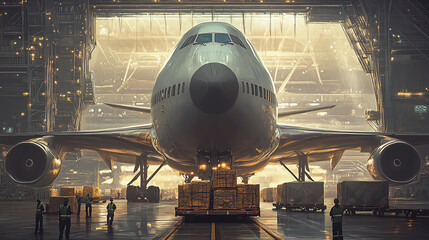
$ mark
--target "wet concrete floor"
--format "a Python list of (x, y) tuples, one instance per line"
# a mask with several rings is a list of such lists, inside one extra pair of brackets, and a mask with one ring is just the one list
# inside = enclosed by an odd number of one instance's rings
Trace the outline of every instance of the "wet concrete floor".
[[(84, 204), (79, 218), (73, 213), (70, 239), (153, 239), (174, 224), (179, 219), (174, 216), (174, 208), (177, 202), (162, 202), (157, 204), (149, 203), (128, 203), (124, 200), (115, 201), (117, 208), (112, 229), (108, 229), (106, 222), (106, 204), (93, 204), (93, 216), (89, 219), (85, 219)], [(343, 221), (344, 239), (429, 239), (429, 217), (410, 218), (402, 216), (388, 216), (378, 217), (367, 213), (354, 216), (345, 216)], [(328, 213), (309, 213), (278, 211), (273, 211), (270, 203), (262, 203), (260, 221), (286, 239), (332, 239), (330, 218)], [(58, 239), (58, 217), (54, 215), (45, 215), (44, 220), (44, 234), (33, 234), (36, 202), (0, 201), (0, 239)], [(196, 239), (200, 240), (213, 238), (212, 229), (215, 229), (215, 239), (271, 239), (264, 231), (255, 225), (240, 219), (194, 219), (193, 223), (185, 223), (174, 234), (170, 239)]]

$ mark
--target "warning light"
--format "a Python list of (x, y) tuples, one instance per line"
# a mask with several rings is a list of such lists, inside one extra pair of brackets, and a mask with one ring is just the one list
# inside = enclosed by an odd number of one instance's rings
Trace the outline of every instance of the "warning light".
[(226, 167), (226, 163), (222, 163), (221, 165), (223, 169), (224, 168)]

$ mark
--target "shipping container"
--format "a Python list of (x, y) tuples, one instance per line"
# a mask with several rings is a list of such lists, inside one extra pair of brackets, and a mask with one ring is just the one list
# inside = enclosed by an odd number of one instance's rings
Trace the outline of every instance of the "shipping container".
[(341, 205), (345, 208), (346, 214), (350, 213), (354, 213), (357, 211), (378, 211), (382, 214), (383, 209), (387, 209), (389, 204), (389, 198), (388, 200), (389, 190), (389, 186), (388, 182), (382, 181), (344, 181), (337, 184), (337, 197), (339, 200)]
[(277, 189), (277, 203), (273, 205), (278, 209), (285, 207), (288, 210), (293, 210), (295, 209), (308, 211), (309, 209), (314, 211), (319, 210), (325, 211), (326, 207), (324, 204), (324, 182), (290, 182), (288, 183), (284, 183), (279, 185)]

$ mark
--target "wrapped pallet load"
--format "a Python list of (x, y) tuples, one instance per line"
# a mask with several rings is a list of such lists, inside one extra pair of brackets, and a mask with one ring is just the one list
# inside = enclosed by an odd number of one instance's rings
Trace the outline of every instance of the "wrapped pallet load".
[(337, 190), (338, 198), (342, 206), (359, 207), (384, 207), (388, 206), (389, 202), (388, 197), (389, 191), (389, 183), (385, 181), (344, 181), (337, 184)]
[(178, 186), (178, 207), (181, 208), (190, 208), (192, 207), (191, 194), (191, 184), (186, 183)]
[(288, 183), (280, 184), (277, 189), (277, 195), (278, 203), (285, 205), (300, 205), (304, 206), (311, 205), (324, 205), (324, 182), (290, 182)]
[(226, 170), (216, 170), (218, 171), (213, 171), (213, 187), (214, 189), (219, 188), (233, 188), (237, 187), (237, 173), (236, 171)]
[(265, 202), (273, 202), (277, 200), (277, 189), (275, 188), (265, 188), (261, 190), (262, 200)]
[(205, 209), (209, 209), (210, 205), (210, 196), (211, 186), (210, 181), (195, 181), (191, 183), (191, 197), (192, 207), (194, 208)]
[(237, 192), (236, 188), (219, 188), (214, 190), (213, 195), (213, 209), (236, 209), (237, 207)]
[(252, 208), (259, 207), (259, 199), (260, 201), (259, 192), (259, 185), (257, 184), (239, 184), (237, 187), (237, 206), (239, 209)]

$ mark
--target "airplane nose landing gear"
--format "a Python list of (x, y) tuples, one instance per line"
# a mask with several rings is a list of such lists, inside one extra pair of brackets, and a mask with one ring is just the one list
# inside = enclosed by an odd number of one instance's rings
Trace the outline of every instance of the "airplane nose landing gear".
[(216, 170), (227, 169), (232, 169), (233, 165), (233, 156), (230, 150), (224, 152), (210, 151), (212, 152), (202, 151), (198, 151), (196, 157), (197, 157), (198, 175), (199, 178), (205, 180), (210, 180), (212, 176), (212, 172)]

